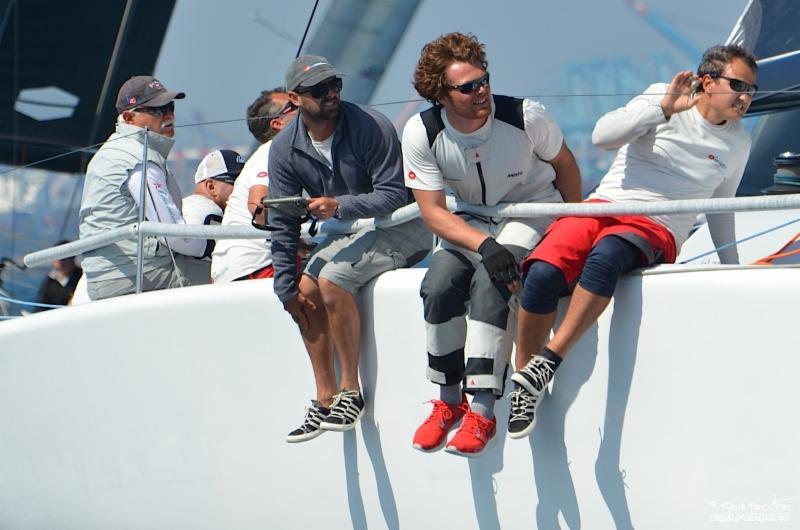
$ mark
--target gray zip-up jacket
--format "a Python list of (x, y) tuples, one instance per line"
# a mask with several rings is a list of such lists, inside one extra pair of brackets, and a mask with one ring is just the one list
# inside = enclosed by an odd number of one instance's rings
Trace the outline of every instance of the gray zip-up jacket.
[[(138, 207), (127, 186), (129, 175), (141, 161), (143, 148), (143, 129), (130, 124), (118, 123), (116, 129), (88, 164), (79, 215), (79, 232), (81, 238), (103, 233), (138, 221)], [(136, 240), (124, 240), (84, 254), (81, 263), (88, 280), (97, 281), (127, 277), (135, 279), (137, 246)], [(180, 189), (166, 166), (166, 160), (175, 140), (152, 132), (148, 132), (148, 162), (158, 166), (166, 176), (169, 193), (180, 209)], [(172, 268), (167, 248), (158, 244), (158, 238), (149, 236), (144, 238), (143, 255), (145, 272), (161, 268)]]
[[(371, 109), (342, 101), (336, 129), (334, 133), (331, 150), (333, 169), (329, 169), (326, 162), (313, 146), (301, 116), (294, 120), (273, 140), (269, 160), (269, 194), (271, 198), (298, 196), (304, 191), (311, 197), (335, 197), (339, 203), (338, 217), (344, 219), (366, 218), (385, 216), (410, 202), (410, 195), (404, 184), (400, 144), (393, 126), (385, 116)], [(269, 208), (269, 224), (276, 228), (272, 232), (272, 253), (275, 272), (274, 291), (283, 303), (297, 294), (297, 255), (300, 227), (300, 219)]]

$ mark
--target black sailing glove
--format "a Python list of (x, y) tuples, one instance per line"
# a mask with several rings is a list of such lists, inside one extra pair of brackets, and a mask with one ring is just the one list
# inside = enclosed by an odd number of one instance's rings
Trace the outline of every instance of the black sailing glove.
[(482, 243), (478, 249), (478, 253), (482, 256), (482, 263), (487, 271), (491, 280), (495, 283), (505, 285), (512, 283), (520, 279), (519, 267), (512, 253), (493, 238), (489, 237)]

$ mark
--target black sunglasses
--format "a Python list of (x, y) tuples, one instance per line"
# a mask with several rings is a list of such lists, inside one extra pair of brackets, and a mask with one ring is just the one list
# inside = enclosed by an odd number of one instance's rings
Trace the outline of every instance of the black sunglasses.
[(746, 94), (752, 96), (758, 91), (758, 84), (750, 84), (744, 81), (734, 78), (727, 77), (716, 73), (709, 74), (709, 76), (714, 79), (718, 78), (727, 80), (731, 88), (734, 92)]
[(287, 101), (283, 108), (276, 114), (272, 116), (268, 116), (268, 120), (276, 119), (280, 118), (292, 112), (298, 108), (295, 104), (290, 101)]
[(475, 91), (479, 88), (483, 86), (488, 86), (490, 82), (490, 74), (486, 71), (485, 75), (478, 79), (465, 83), (458, 85), (449, 85), (448, 88), (455, 90), (457, 90), (463, 94), (469, 94)]
[(170, 113), (174, 113), (175, 105), (173, 101), (167, 104), (159, 107), (140, 107), (132, 109), (133, 111), (138, 112), (143, 112), (151, 115), (156, 117), (160, 117), (166, 114)]
[(316, 99), (324, 97), (331, 89), (338, 93), (342, 90), (343, 84), (342, 78), (337, 77), (327, 81), (318, 83), (310, 87), (299, 88), (294, 91), (298, 94), (307, 94)]
[(238, 175), (237, 176), (227, 175), (220, 175), (222, 176), (211, 177), (212, 179), (230, 184), (234, 184)]

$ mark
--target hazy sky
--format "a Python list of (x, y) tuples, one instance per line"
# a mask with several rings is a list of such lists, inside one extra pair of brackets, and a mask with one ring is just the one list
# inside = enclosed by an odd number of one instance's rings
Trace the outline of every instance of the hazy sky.
[[(452, 31), (473, 32), (487, 47), (494, 93), (522, 96), (554, 93), (571, 89), (564, 79), (568, 64), (597, 60), (606, 62), (626, 56), (636, 65), (651, 61), (654, 53), (667, 52), (683, 68), (695, 68), (694, 61), (684, 57), (623, 0), (497, 1), (491, 4), (485, 0), (422, 0), (418, 9), (373, 98), (374, 103), (418, 98), (409, 82), (422, 45), (441, 34)], [(177, 124), (243, 118), (244, 110), (261, 90), (282, 84), (285, 68), (292, 59), (314, 3), (310, 0), (279, 1), (239, 0), (224, 3), (216, 0), (178, 0), (155, 73), (170, 89), (185, 90), (188, 98), (178, 104)], [(724, 41), (748, 0), (651, 0), (643, 2), (700, 49)], [(178, 129), (178, 148), (250, 144), (252, 140), (243, 122), (211, 126), (198, 130)], [(381, 106), (381, 110), (394, 120), (403, 109), (403, 105)], [(331, 0), (322, 0), (314, 21), (320, 23)], [(259, 17), (277, 30), (273, 31), (258, 21)], [(567, 104), (542, 100), (547, 105)], [(667, 79), (646, 79), (646, 83)]]

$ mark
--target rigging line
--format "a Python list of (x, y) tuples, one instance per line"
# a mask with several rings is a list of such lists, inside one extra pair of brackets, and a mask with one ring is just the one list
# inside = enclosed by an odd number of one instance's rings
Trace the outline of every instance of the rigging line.
[(64, 219), (61, 224), (57, 241), (61, 241), (64, 240), (67, 223), (73, 211), (73, 207), (75, 200), (79, 193), (79, 190), (82, 190), (82, 178), (77, 174), (73, 174), (75, 181), (69, 202), (64, 214)]
[(300, 56), (303, 47), (307, 36), (317, 8), (320, 0), (315, 0), (313, 8), (309, 18), (302, 38), (295, 56), (295, 59)]
[[(103, 145), (103, 144), (137, 134), (138, 133), (132, 133), (112, 140), (108, 140), (30, 163), (25, 165), (13, 167), (2, 171), (0, 171), (0, 175), (2, 175), (26, 168), (34, 167), (40, 164), (78, 153)], [(563, 98), (586, 97), (602, 97), (635, 96), (644, 95), (640, 92), (635, 93), (605, 93), (583, 94), (543, 94), (523, 96), (515, 96), (525, 98)], [(254, 118), (241, 118), (203, 122), (192, 123), (173, 126), (176, 128), (186, 128), (220, 124), (233, 123), (261, 119), (258, 117)], [(367, 104), (370, 107), (376, 107), (412, 103), (425, 101), (422, 97), (413, 99), (374, 103)], [(800, 89), (790, 89), (792, 90), (759, 91), (758, 94), (800, 94)], [(666, 95), (671, 93), (667, 93), (655, 92), (646, 95)]]
[(29, 302), (0, 295), (0, 301), (10, 302), (15, 304), (35, 307), (56, 308), (65, 307), (62, 305), (58, 305), (48, 304), (33, 302)]
[[(19, 5), (17, 0), (12, 0), (11, 4), (14, 10), (13, 47), (13, 94), (16, 98), (19, 93), (19, 52), (18, 48), (19, 44)], [(16, 174), (11, 177), (11, 229), (10, 255), (13, 257), (15, 253), (16, 235), (16, 222), (17, 216), (13, 214), (16, 210)], [(16, 167), (18, 160), (18, 151), (19, 147), (18, 136), (18, 112), (13, 112), (13, 123), (12, 162)]]
[(132, 136), (140, 134), (138, 131), (121, 136), (112, 140), (106, 140), (93, 145), (86, 146), (67, 152), (56, 155), (20, 166), (13, 167), (4, 171), (0, 171), (0, 175), (2, 175), (23, 169), (34, 167), (40, 164), (85, 151), (102, 145), (108, 143)]
[(729, 243), (720, 246), (712, 250), (682, 261), (677, 264), (686, 264), (715, 253), (719, 250), (723, 250), (728, 248), (761, 236), (785, 227), (800, 221), (800, 218), (798, 218), (764, 230), (760, 232), (751, 235), (739, 240), (735, 240)]

